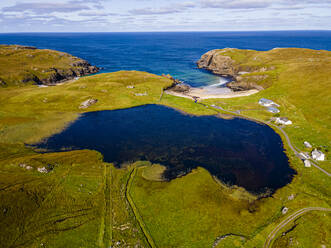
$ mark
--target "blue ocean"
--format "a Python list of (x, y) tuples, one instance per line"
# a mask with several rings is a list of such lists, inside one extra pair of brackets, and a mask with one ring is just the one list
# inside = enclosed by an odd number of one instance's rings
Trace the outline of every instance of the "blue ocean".
[(230, 47), (243, 49), (268, 50), (277, 47), (293, 47), (317, 49), (331, 50), (331, 31), (274, 31), (270, 32), (187, 32), (179, 33), (175, 32), (169, 33), (31, 33), (9, 34), (0, 34), (0, 44), (15, 44), (35, 46), (39, 48), (45, 48), (63, 51), (87, 60), (92, 64), (104, 68), (101, 72), (111, 72), (121, 70), (134, 70), (145, 71), (159, 75), (163, 74), (169, 74), (193, 86), (201, 86), (215, 84), (219, 82), (219, 78), (207, 72), (203, 71), (197, 69), (195, 64), (202, 54), (212, 49)]

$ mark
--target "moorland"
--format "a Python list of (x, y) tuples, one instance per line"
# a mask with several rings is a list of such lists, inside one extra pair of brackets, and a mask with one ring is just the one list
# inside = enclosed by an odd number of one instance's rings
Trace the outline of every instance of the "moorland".
[[(326, 247), (330, 245), (331, 216), (329, 211), (310, 211), (292, 219), (277, 232), (270, 243), (266, 243), (269, 234), (290, 215), (301, 209), (314, 207), (330, 209), (330, 176), (315, 167), (306, 168), (291, 148), (286, 135), (297, 150), (310, 153), (315, 147), (326, 153), (326, 161), (316, 162), (320, 168), (330, 172), (330, 111), (331, 107), (330, 76), (331, 52), (290, 48), (261, 51), (230, 49), (218, 50), (221, 55), (229, 57), (237, 71), (246, 71), (241, 76), (241, 86), (258, 88), (259, 92), (250, 96), (235, 98), (201, 100), (197, 103), (190, 99), (164, 94), (164, 90), (172, 86), (174, 82), (169, 78), (138, 71), (122, 71), (75, 78), (82, 75), (74, 71), (77, 65), (69, 55), (61, 56), (67, 61), (50, 62), (48, 59), (59, 52), (2, 45), (0, 56), (0, 156), (0, 247), (213, 247)], [(297, 173), (289, 184), (270, 195), (253, 194), (240, 187), (224, 184), (201, 167), (168, 182), (163, 180), (164, 166), (146, 161), (135, 161), (118, 167), (104, 161), (101, 153), (90, 150), (78, 150), (58, 152), (39, 153), (27, 145), (37, 143), (56, 133), (60, 132), (86, 112), (129, 108), (148, 104), (159, 104), (175, 108), (192, 115), (215, 115), (229, 119), (229, 113), (267, 124), (282, 138), (289, 164)], [(260, 98), (270, 99), (279, 104), (280, 114), (272, 114), (258, 104)], [(283, 115), (292, 120), (294, 124), (284, 127), (275, 126), (269, 119)], [(73, 72), (65, 83), (64, 77), (48, 76), (62, 70)], [(86, 108), (80, 108), (82, 102), (91, 99), (98, 100)], [(305, 148), (303, 141), (309, 141), (313, 148)], [(97, 72), (92, 69), (81, 74), (87, 74)], [(24, 56), (18, 58), (17, 52), (22, 52)], [(289, 210), (284, 215), (284, 206)], [(49, 71), (45, 68), (56, 68)]]

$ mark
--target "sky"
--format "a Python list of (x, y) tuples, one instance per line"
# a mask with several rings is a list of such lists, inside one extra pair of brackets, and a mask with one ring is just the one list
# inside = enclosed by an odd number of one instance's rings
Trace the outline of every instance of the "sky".
[(172, 31), (235, 31), (268, 30), (331, 30), (331, 0), (191, 0), (187, 1), (171, 0), (0, 0), (0, 32), (4, 33), (11, 32), (129, 32)]

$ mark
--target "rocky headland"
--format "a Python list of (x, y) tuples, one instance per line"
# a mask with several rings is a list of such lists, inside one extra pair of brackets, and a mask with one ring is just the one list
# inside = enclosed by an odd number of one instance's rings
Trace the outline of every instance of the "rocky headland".
[(38, 49), (34, 47), (15, 45), (0, 45), (0, 86), (5, 87), (7, 86), (32, 84), (45, 85), (52, 85), (86, 75), (96, 73), (100, 70), (98, 67), (92, 65), (85, 60), (76, 57), (66, 53), (45, 49)]
[(226, 54), (226, 52), (231, 52), (231, 48), (222, 49), (212, 50), (204, 54), (197, 63), (198, 68), (207, 70), (217, 75), (230, 78), (233, 80), (226, 85), (234, 91), (238, 91), (257, 90), (259, 91), (264, 89), (260, 82), (268, 79), (268, 75), (263, 73), (274, 68), (259, 67), (243, 65), (240, 62), (236, 61)]

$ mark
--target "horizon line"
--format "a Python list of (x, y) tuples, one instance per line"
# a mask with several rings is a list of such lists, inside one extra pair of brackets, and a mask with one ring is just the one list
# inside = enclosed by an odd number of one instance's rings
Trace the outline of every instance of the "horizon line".
[(43, 31), (37, 32), (39, 31), (25, 32), (27, 31), (0, 32), (0, 34), (28, 34), (55, 33), (208, 33), (225, 32), (223, 33), (230, 32), (247, 32), (245, 33), (252, 32), (291, 32), (296, 31), (294, 32), (302, 31), (306, 31), (315, 32), (313, 31), (319, 32), (323, 31), (326, 32), (330, 32), (331, 30), (331, 29), (296, 29), (290, 30), (284, 29), (286, 30), (237, 30), (229, 31), (231, 30), (224, 31), (226, 30), (220, 31), (201, 31), (197, 30), (179, 31), (170, 31), (172, 30), (166, 31), (104, 31), (106, 32), (98, 31), (53, 31), (49, 32), (47, 31)]

